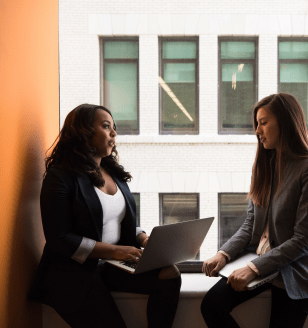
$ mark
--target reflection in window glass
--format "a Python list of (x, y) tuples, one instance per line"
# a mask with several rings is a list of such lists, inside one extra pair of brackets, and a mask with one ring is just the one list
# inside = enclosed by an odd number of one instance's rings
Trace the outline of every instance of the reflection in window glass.
[(243, 223), (247, 215), (247, 211), (248, 199), (246, 199), (247, 195), (246, 193), (222, 193), (218, 195), (219, 211), (219, 228), (218, 249), (229, 239), (234, 235)]
[(133, 193), (134, 198), (136, 203), (136, 217), (137, 225), (141, 226), (140, 225), (140, 193)]
[[(162, 225), (166, 224), (170, 224), (192, 220), (199, 219), (199, 194), (187, 193), (174, 193), (170, 194), (166, 193), (162, 193), (160, 196), (160, 220)], [(199, 252), (194, 259), (195, 260), (199, 260)]]
[(103, 47), (103, 61), (104, 91), (104, 105), (112, 112), (117, 128), (117, 134), (139, 134), (138, 109), (138, 40), (123, 41), (115, 39), (114, 40), (106, 39), (102, 41)]
[(256, 79), (257, 64), (256, 59), (256, 40), (250, 41), (223, 41), (221, 40), (219, 44), (220, 48), (220, 86), (219, 91), (220, 95), (219, 99), (220, 103), (220, 120), (219, 133), (253, 133), (252, 120), (252, 106), (256, 101), (257, 94), (256, 90), (257, 86)]
[(198, 133), (198, 117), (197, 113), (198, 101), (198, 83), (197, 83), (198, 69), (197, 38), (192, 41), (167, 40), (160, 39), (161, 54), (160, 63), (160, 74), (159, 78), (160, 92), (160, 133), (185, 134)]
[(308, 42), (298, 41), (291, 42), (289, 41), (282, 41), (285, 39), (280, 39), (279, 44), (279, 91), (289, 93), (296, 97), (300, 103), (303, 108), (305, 116), (307, 122), (308, 104), (307, 100), (308, 84)]

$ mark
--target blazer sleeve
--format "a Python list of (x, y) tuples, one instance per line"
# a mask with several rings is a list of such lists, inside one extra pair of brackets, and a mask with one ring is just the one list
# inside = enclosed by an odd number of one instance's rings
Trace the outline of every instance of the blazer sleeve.
[(300, 179), (301, 195), (298, 204), (293, 232), (293, 236), (278, 246), (272, 249), (260, 257), (252, 261), (257, 268), (261, 276), (270, 273), (303, 257), (308, 257), (308, 168), (302, 174)]
[(82, 241), (83, 237), (73, 233), (74, 219), (73, 210), (74, 192), (75, 188), (74, 179), (72, 174), (61, 169), (52, 168), (48, 172), (43, 182), (40, 198), (41, 213), (44, 233), (46, 240), (46, 247), (53, 251), (68, 257), (71, 257), (75, 253)]
[(254, 205), (250, 199), (248, 206), (247, 212), (247, 216), (244, 222), (238, 231), (219, 249), (223, 251), (224, 251), (229, 254), (229, 255), (232, 259), (246, 247), (250, 242), (252, 238), (253, 229), (254, 221)]

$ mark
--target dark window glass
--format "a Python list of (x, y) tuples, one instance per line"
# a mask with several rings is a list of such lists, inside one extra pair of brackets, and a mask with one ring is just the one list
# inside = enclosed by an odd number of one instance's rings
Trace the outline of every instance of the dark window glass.
[(257, 39), (232, 39), (220, 38), (219, 41), (219, 134), (242, 134), (253, 133), (252, 118), (252, 106), (257, 100)]
[(296, 97), (300, 103), (303, 109), (307, 123), (308, 104), (307, 100), (308, 84), (308, 38), (295, 39), (291, 39), (279, 38), (279, 92), (284, 92), (289, 93)]
[(160, 73), (159, 77), (160, 95), (160, 134), (198, 134), (198, 43), (198, 39), (168, 39), (160, 38)]
[(247, 193), (220, 193), (218, 197), (219, 211), (219, 228), (218, 249), (229, 239), (235, 234), (243, 223), (246, 218), (248, 201), (247, 199)]
[(133, 193), (134, 198), (136, 203), (136, 217), (137, 225), (141, 226), (140, 225), (140, 193)]
[(117, 134), (139, 134), (138, 99), (138, 67), (139, 63), (138, 56), (138, 40), (134, 39), (102, 39), (103, 69), (103, 99), (104, 106), (111, 110), (117, 129)]
[[(199, 195), (191, 193), (171, 193), (173, 194), (165, 193), (161, 193), (160, 196), (160, 222), (162, 225), (167, 224), (171, 224), (191, 220), (199, 219)], [(199, 252), (196, 257), (192, 260), (199, 260)]]

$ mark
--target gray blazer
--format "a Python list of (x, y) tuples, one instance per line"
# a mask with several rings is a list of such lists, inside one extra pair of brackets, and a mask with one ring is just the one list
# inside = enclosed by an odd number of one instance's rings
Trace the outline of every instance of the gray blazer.
[[(269, 221), (269, 238), (271, 250), (260, 257), (252, 261), (259, 271), (261, 276), (265, 275), (279, 269), (281, 273), (289, 297), (293, 299), (299, 299), (308, 298), (308, 159), (302, 159), (289, 161), (284, 172), (284, 179), (282, 183), (282, 190), (278, 196), (273, 197), (272, 202), (272, 215)], [(268, 208), (261, 208), (254, 205), (251, 200), (248, 206), (247, 217), (241, 227), (221, 248), (233, 258), (245, 248), (249, 248), (254, 251), (257, 248), (265, 228)]]

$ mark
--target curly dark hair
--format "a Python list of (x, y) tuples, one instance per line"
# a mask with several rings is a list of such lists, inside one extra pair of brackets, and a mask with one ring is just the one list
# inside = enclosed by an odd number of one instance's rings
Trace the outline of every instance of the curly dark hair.
[[(96, 149), (90, 146), (89, 142), (92, 138), (94, 134), (93, 124), (95, 119), (96, 114), (99, 109), (104, 110), (112, 116), (111, 112), (106, 108), (102, 106), (87, 104), (81, 104), (71, 111), (66, 118), (63, 126), (58, 136), (53, 144), (47, 151), (54, 147), (49, 157), (46, 153), (44, 177), (50, 168), (55, 167), (60, 167), (66, 170), (78, 173), (84, 173), (88, 175), (91, 181), (95, 186), (100, 187), (104, 186), (105, 182), (103, 178), (99, 167), (94, 159), (96, 153)], [(111, 155), (102, 158), (100, 165), (107, 171), (115, 175), (121, 180), (127, 182), (132, 178), (130, 174), (124, 170), (123, 166), (118, 163), (118, 153), (114, 145)]]

